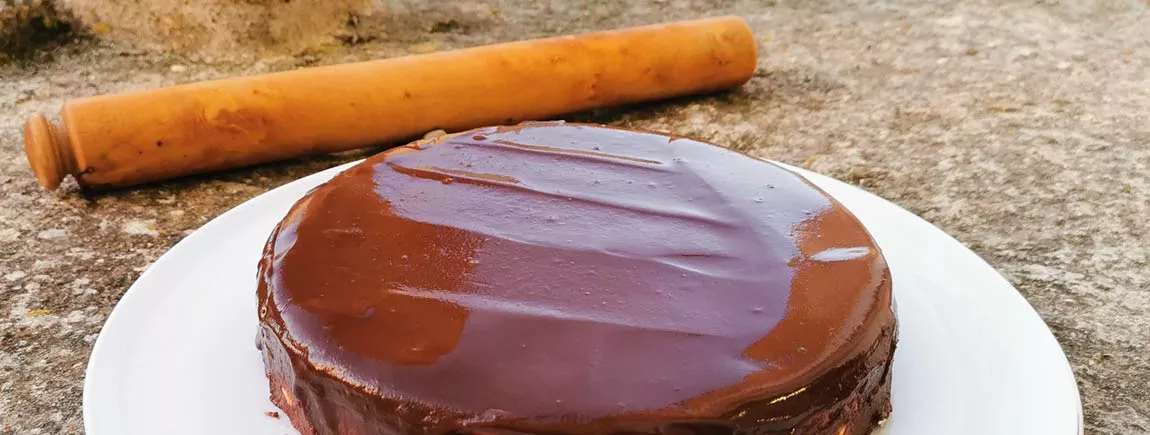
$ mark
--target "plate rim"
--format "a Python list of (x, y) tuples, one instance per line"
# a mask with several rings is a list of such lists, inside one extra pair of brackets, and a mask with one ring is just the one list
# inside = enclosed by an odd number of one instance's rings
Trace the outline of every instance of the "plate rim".
[(1021, 316), (1022, 312), (1033, 321), (1043, 326), (1044, 338), (1057, 349), (1061, 357), (1058, 361), (1061, 371), (1069, 377), (1074, 399), (1078, 435), (1084, 435), (1084, 415), (1081, 391), (1077, 383), (1077, 377), (1061, 342), (1035, 308), (1001, 272), (982, 257), (952, 235), (932, 223), (892, 201), (886, 199), (862, 187), (816, 172), (777, 161), (764, 159), (798, 174), (813, 183), (818, 179), (827, 182), (839, 183), (872, 200), (885, 203), (890, 206), (892, 211), (933, 230), (940, 236), (959, 247), (981, 266), (994, 272), (995, 278), (1005, 289), (1010, 289), (1009, 296)]

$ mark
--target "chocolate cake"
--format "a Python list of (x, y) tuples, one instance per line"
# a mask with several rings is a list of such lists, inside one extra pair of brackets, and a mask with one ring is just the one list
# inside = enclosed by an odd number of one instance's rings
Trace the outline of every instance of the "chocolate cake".
[(274, 401), (303, 435), (450, 434), (728, 434), (867, 435), (889, 413), (890, 367), (896, 336), (888, 269), (874, 241), (853, 215), (819, 189), (782, 167), (715, 146), (684, 138), (587, 125), (536, 122), (513, 127), (486, 128), (414, 143), (371, 157), (313, 190), (295, 205), (269, 238), (259, 269), (259, 340)]

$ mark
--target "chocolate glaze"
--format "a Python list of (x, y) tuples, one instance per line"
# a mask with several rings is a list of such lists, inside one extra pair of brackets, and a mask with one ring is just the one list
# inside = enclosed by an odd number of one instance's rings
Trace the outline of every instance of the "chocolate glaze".
[(888, 411), (889, 363), (895, 340), (888, 271), (876, 244), (851, 214), (801, 177), (774, 165), (694, 140), (586, 125), (535, 123), (514, 127), (490, 128), (419, 142), (374, 156), (312, 191), (293, 208), (269, 239), (260, 268), (260, 339), (276, 401), (304, 434), (529, 433), (864, 433)]

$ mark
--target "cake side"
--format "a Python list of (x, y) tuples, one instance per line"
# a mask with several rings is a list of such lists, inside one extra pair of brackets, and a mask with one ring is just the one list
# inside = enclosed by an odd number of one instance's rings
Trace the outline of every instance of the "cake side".
[[(787, 419), (788, 414), (774, 415), (767, 410), (770, 400), (749, 403), (721, 418), (710, 419), (663, 421), (625, 425), (625, 431), (601, 432), (597, 429), (565, 432), (560, 427), (537, 432), (525, 432), (499, 427), (470, 427), (462, 424), (455, 428), (428, 429), (421, 414), (432, 415), (433, 410), (387, 400), (371, 394), (314, 368), (302, 358), (290, 354), (270, 328), (261, 328), (259, 338), (271, 389), (271, 401), (283, 411), (302, 435), (364, 435), (449, 433), (496, 434), (601, 434), (605, 433), (703, 435), (736, 434), (787, 435), (867, 435), (890, 415), (890, 366), (896, 342), (895, 325), (883, 329), (882, 337), (868, 353), (847, 364), (830, 376), (824, 376), (818, 384), (829, 390), (841, 389), (840, 384), (850, 387), (849, 394), (841, 395), (827, 407), (805, 410)], [(466, 421), (469, 416), (457, 414), (459, 421)]]

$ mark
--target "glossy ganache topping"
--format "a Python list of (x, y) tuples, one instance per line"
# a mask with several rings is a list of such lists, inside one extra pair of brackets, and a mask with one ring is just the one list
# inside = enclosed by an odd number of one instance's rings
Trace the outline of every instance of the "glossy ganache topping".
[(720, 147), (682, 138), (587, 125), (535, 123), (512, 127), (492, 128), (416, 143), (377, 155), (313, 191), (290, 212), (270, 240), (261, 292), (261, 317), (314, 367), (379, 397), (411, 402), (463, 418), (455, 423), (592, 421), (630, 415), (715, 417), (751, 401), (770, 401), (789, 394), (814, 406), (818, 398), (801, 398), (805, 386), (859, 352), (890, 312), (885, 263), (867, 232), (838, 204), (791, 171)]

